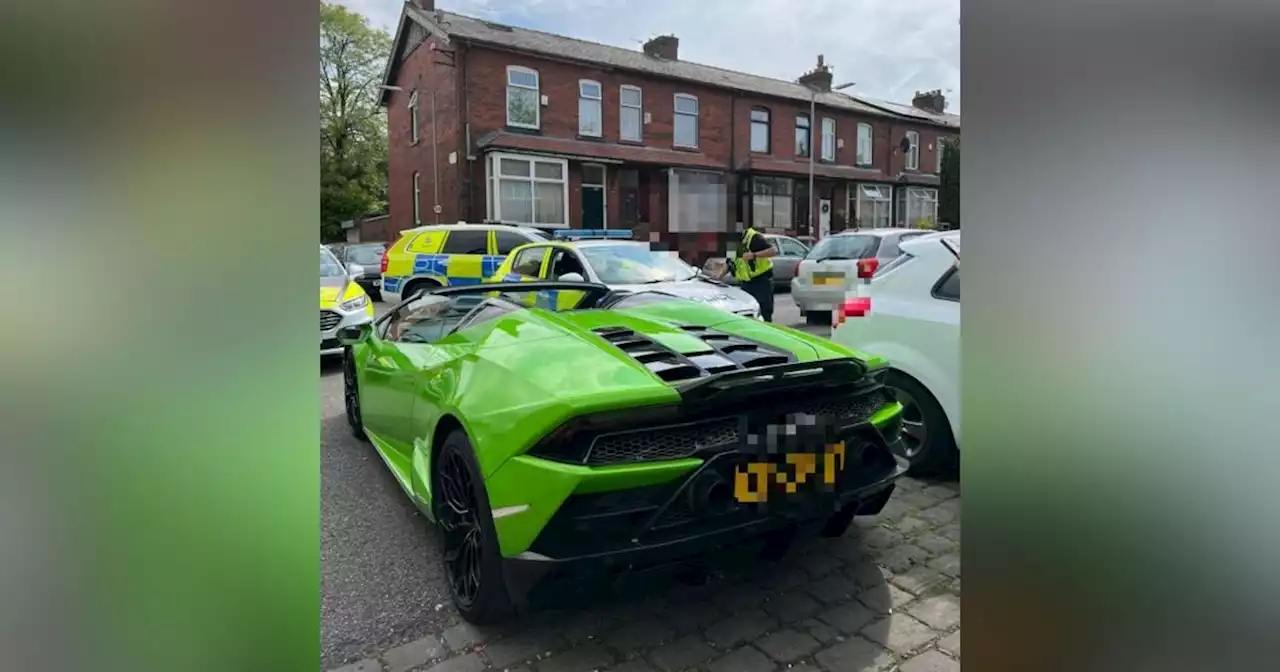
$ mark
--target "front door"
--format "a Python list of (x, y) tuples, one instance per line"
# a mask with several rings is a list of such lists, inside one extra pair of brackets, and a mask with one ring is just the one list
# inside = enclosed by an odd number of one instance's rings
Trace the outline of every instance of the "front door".
[(582, 211), (581, 215), (582, 229), (594, 229), (605, 228), (605, 166), (597, 164), (582, 164), (582, 173), (581, 200)]

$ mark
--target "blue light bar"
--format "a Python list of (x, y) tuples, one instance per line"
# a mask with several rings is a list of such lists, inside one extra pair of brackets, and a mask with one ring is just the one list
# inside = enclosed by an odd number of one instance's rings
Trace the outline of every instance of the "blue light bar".
[(621, 239), (628, 240), (632, 239), (632, 231), (627, 229), (562, 229), (554, 231), (553, 235), (554, 239), (567, 240), (612, 239)]

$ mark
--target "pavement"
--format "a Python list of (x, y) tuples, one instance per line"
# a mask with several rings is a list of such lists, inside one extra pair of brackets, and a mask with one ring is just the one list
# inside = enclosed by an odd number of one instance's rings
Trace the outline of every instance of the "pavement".
[[(766, 672), (854, 672), (865, 671), (940, 672), (960, 669), (960, 484), (904, 478), (881, 515), (857, 519), (844, 538), (799, 540), (788, 556), (776, 562), (737, 557), (717, 559), (715, 575), (703, 585), (691, 586), (669, 580), (649, 583), (558, 611), (543, 610), (499, 628), (478, 628), (462, 622), (450, 604), (432, 528), (411, 505), (371, 447), (354, 439), (344, 419), (340, 362), (324, 361), (321, 367), (322, 528), (321, 533), (322, 608), (321, 669), (345, 672)], [(777, 296), (774, 320), (826, 336), (826, 327), (805, 326), (789, 295)]]

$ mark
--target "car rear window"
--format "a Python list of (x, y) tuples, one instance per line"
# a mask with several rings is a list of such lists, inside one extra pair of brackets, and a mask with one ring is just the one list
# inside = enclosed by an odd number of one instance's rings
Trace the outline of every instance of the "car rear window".
[(805, 259), (814, 261), (838, 259), (854, 260), (875, 257), (880, 244), (880, 237), (868, 235), (839, 235), (826, 238), (822, 240), (810, 250)]
[(382, 255), (385, 248), (382, 244), (376, 245), (364, 245), (347, 247), (345, 256), (348, 262), (364, 266), (380, 264)]

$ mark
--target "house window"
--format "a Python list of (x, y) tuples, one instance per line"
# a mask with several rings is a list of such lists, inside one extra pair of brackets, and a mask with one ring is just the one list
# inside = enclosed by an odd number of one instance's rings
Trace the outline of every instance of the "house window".
[(913, 131), (908, 131), (905, 135), (909, 145), (905, 158), (905, 170), (919, 170), (919, 134)]
[(853, 213), (857, 224), (859, 228), (885, 228), (890, 226), (892, 204), (891, 195), (892, 187), (866, 184), (861, 184), (850, 191), (849, 212)]
[(800, 114), (796, 116), (795, 135), (795, 155), (799, 157), (808, 157), (810, 154), (811, 136), (811, 122), (810, 117), (806, 114)]
[(750, 152), (770, 153), (770, 110), (758, 107), (751, 110), (751, 121)]
[(821, 160), (826, 161), (834, 162), (836, 153), (836, 129), (835, 120), (831, 118), (823, 118), (822, 122), (821, 149)]
[(506, 120), (508, 126), (533, 129), (540, 129), (540, 103), (539, 74), (536, 70), (510, 65), (507, 69), (507, 113)]
[(936, 173), (941, 174), (942, 170), (946, 145), (946, 140), (943, 138), (938, 138), (935, 143), (936, 150), (935, 154), (936, 158)]
[(753, 181), (752, 210), (752, 227), (758, 230), (773, 229), (792, 229), (793, 197), (792, 180), (785, 178), (755, 177)]
[(916, 187), (899, 188), (897, 194), (898, 204), (897, 225), (901, 227), (929, 229), (935, 228), (937, 219), (937, 190), (928, 188)]
[(639, 87), (631, 86), (621, 86), (620, 91), (620, 139), (638, 142), (642, 140), (642, 92)]
[(491, 188), (496, 195), (494, 202), (494, 218), (500, 221), (517, 224), (564, 226), (568, 225), (566, 204), (568, 199), (567, 160), (507, 154), (491, 154), (489, 171), (493, 181)]
[(872, 151), (873, 143), (872, 126), (867, 123), (859, 123), (857, 127), (857, 141), (856, 164), (862, 167), (870, 167), (872, 164)]
[(418, 113), (418, 93), (415, 89), (409, 100), (408, 107), (410, 118), (411, 143), (416, 144), (419, 140)]
[(686, 94), (675, 94), (674, 99), (674, 135), (673, 142), (675, 146), (694, 148), (698, 148), (699, 130), (699, 103), (696, 97)]
[(602, 136), (602, 89), (599, 82), (588, 80), (579, 80), (579, 125), (578, 134), (582, 136), (598, 137)]
[(412, 175), (412, 181), (413, 199), (412, 204), (414, 226), (420, 224), (420, 196), (419, 173), (415, 171)]

